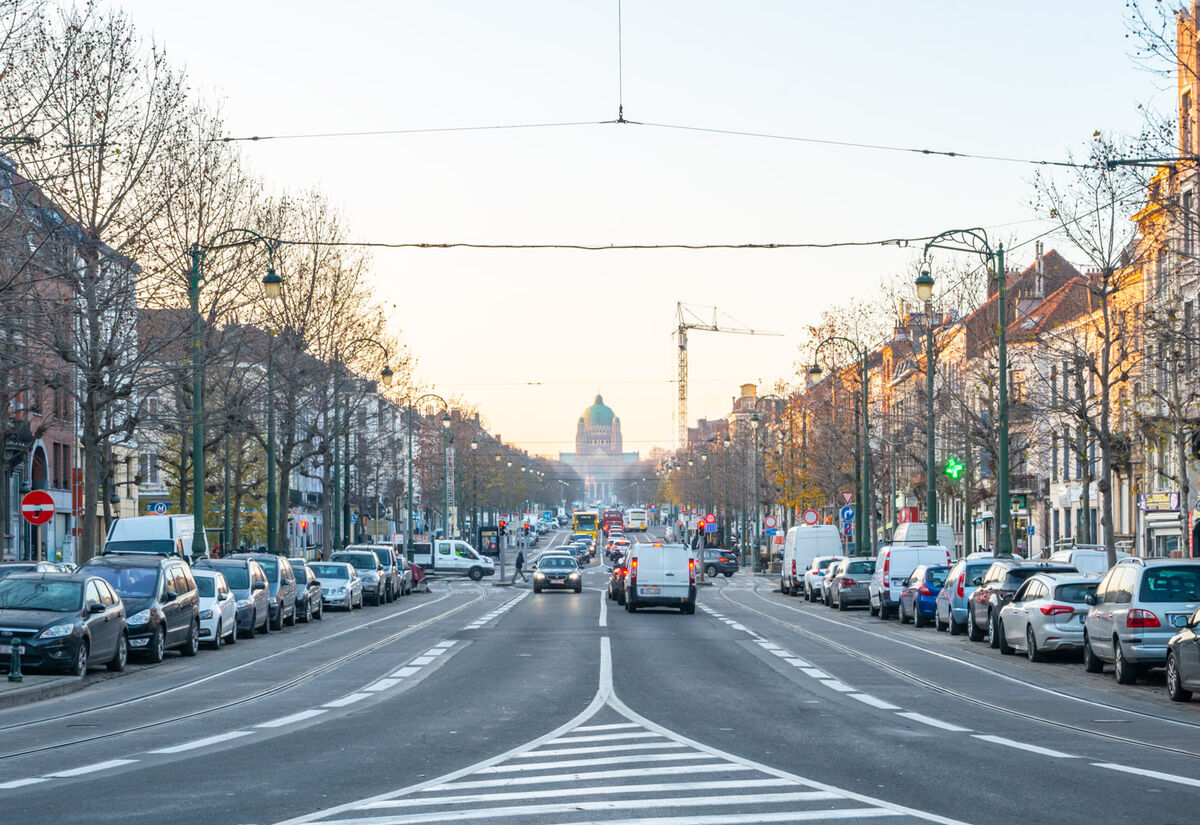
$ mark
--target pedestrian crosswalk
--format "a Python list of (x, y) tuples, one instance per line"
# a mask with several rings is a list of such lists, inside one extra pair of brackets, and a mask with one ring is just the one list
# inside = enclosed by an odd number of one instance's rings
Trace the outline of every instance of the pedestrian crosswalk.
[(740, 825), (744, 823), (839, 822), (880, 819), (898, 822), (949, 821), (822, 784), (709, 747), (642, 718), (610, 693), (568, 724), (507, 753), (434, 780), (293, 820), (331, 825), (413, 825), (465, 821), (503, 825), (534, 822), (549, 825)]

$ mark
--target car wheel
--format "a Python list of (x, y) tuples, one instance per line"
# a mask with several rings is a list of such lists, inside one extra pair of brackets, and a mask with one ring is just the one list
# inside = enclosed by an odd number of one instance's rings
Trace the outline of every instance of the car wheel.
[(1173, 651), (1168, 653), (1166, 661), (1166, 680), (1168, 693), (1171, 700), (1179, 702), (1189, 702), (1193, 697), (1193, 692), (1184, 688), (1178, 667), (1176, 658)]
[(235, 612), (234, 619), (231, 633), (229, 633), (226, 642), (231, 645), (236, 644), (238, 637), (238, 633), (236, 615), (236, 610)]
[(542, 589), (540, 586), (534, 585), (533, 587), (533, 591), (535, 594), (540, 593)]
[(1103, 673), (1104, 663), (1094, 652), (1090, 644), (1090, 638), (1085, 634), (1083, 652), (1083, 664), (1086, 672), (1091, 673)]
[(213, 643), (213, 649), (218, 650), (223, 646), (224, 641), (222, 636), (223, 630), (220, 620), (219, 620), (215, 633)]
[(152, 664), (157, 664), (163, 661), (165, 653), (165, 632), (161, 626), (156, 629), (147, 650), (147, 658)]
[(1129, 662), (1124, 653), (1120, 641), (1114, 638), (1114, 673), (1116, 680), (1119, 684), (1132, 684), (1137, 680), (1138, 672), (1136, 666)]
[(694, 615), (696, 608), (695, 603), (685, 603), (681, 608), (681, 612), (686, 615)]
[(846, 612), (847, 608), (846, 604), (841, 600), (839, 594), (839, 598), (836, 604), (836, 606), (839, 612)]
[(468, 574), (469, 578), (473, 581), (477, 582), (481, 580), (483, 576), (483, 572), (482, 568), (475, 567), (470, 570)]
[(1025, 637), (1027, 658), (1032, 662), (1040, 662), (1044, 660), (1044, 656), (1038, 648), (1035, 635), (1032, 626), (1027, 626)]
[(948, 623), (949, 632), (951, 636), (958, 636), (962, 634), (964, 629), (964, 626), (953, 619), (953, 614), (951, 616)]
[(934, 621), (935, 630), (939, 632), (944, 632), (947, 628), (947, 624), (942, 621), (939, 614), (935, 610), (935, 614)]
[(307, 624), (311, 622), (313, 618), (313, 613), (311, 600), (305, 602), (305, 610), (301, 620), (303, 623)]
[(718, 575), (718, 571), (715, 565), (709, 564), (705, 569), (705, 575), (710, 578), (714, 578)]
[(324, 612), (323, 599), (322, 601), (314, 613), (314, 618), (319, 621), (323, 619), (323, 610)]
[(989, 646), (994, 649), (999, 648), (999, 637), (997, 627), (995, 613), (989, 609), (986, 627), (986, 640)]
[(973, 642), (979, 642), (984, 640), (984, 632), (978, 626), (973, 609), (968, 611), (967, 630), (969, 640)]
[(724, 574), (726, 578), (730, 578), (733, 574), (733, 573), (734, 572), (730, 571), (729, 572), (725, 572)]
[(575, 587), (574, 592), (579, 595), (582, 591), (582, 587), (583, 586), (579, 585)]
[(789, 590), (785, 584), (783, 579), (781, 577), (780, 584), (780, 591), (782, 595), (789, 595)]
[[(287, 626), (295, 626), (298, 618), (297, 613), (297, 609), (293, 600), (293, 608), (286, 621)], [(282, 614), (282, 607), (281, 612)]]
[(1001, 620), (996, 623), (996, 647), (998, 647), (1002, 655), (1012, 655), (1016, 650), (1008, 643), (1004, 626)]
[(881, 620), (888, 620), (890, 617), (890, 609), (885, 600), (881, 595), (879, 602), (878, 615)]
[(180, 649), (181, 656), (189, 657), (196, 656), (200, 648), (199, 635), (199, 620), (196, 620), (191, 626), (189, 636), (186, 642)]
[[(269, 619), (270, 630), (275, 631), (282, 631), (284, 624), (284, 619), (282, 606), (280, 606), (278, 617), (274, 620)], [(269, 617), (269, 611), (267, 616)]]
[(257, 613), (252, 614), (252, 618), (248, 628), (245, 632), (245, 637), (249, 639), (254, 639), (257, 631)]
[(67, 671), (68, 675), (82, 677), (87, 673), (89, 655), (88, 644), (87, 640), (82, 640), (79, 645), (75, 659), (68, 667)]
[(919, 628), (925, 626), (928, 622), (920, 613), (919, 608), (915, 603), (912, 618), (914, 626)]
[(904, 624), (908, 623), (910, 620), (905, 610), (903, 601), (902, 600), (898, 602), (897, 613), (899, 623)]
[(119, 638), (117, 649), (113, 657), (106, 665), (107, 669), (112, 672), (123, 672), (126, 668), (128, 657), (128, 641), (126, 633), (122, 632)]
[(633, 600), (626, 599), (625, 607), (626, 611), (630, 613), (635, 613), (637, 610), (637, 608), (632, 601)]

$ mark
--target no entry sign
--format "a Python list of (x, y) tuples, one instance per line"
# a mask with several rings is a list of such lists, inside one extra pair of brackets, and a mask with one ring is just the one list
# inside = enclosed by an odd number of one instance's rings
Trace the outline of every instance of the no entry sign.
[(43, 490), (35, 490), (26, 494), (21, 500), (21, 512), (24, 519), (32, 525), (42, 525), (50, 521), (54, 514), (55, 510), (54, 502), (49, 493)]

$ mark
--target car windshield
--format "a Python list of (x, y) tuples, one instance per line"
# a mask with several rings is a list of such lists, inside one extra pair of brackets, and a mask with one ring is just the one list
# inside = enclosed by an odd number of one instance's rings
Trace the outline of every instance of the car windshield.
[(215, 579), (205, 576), (195, 576), (196, 583), (199, 596), (212, 598), (215, 594)]
[(392, 558), (390, 549), (386, 548), (381, 548), (374, 550), (374, 552), (380, 563), (386, 566), (390, 564)]
[(32, 579), (9, 578), (0, 583), (0, 609), (21, 610), (41, 610), (67, 613), (80, 610), (82, 603), (82, 585), (78, 582), (63, 582)]
[(541, 569), (575, 569), (576, 565), (574, 561), (568, 558), (562, 557), (550, 557), (543, 560), (539, 567)]
[(308, 569), (306, 564), (300, 560), (292, 560), (292, 568), (297, 584), (306, 584), (308, 580)]
[(103, 565), (87, 565), (86, 572), (104, 578), (117, 592), (123, 598), (151, 598), (156, 591), (158, 572), (156, 568), (132, 567), (115, 567)]
[(348, 579), (348, 574), (346, 568), (341, 564), (315, 564), (310, 566), (315, 576), (320, 578), (343, 579)]
[(357, 569), (362, 570), (376, 570), (378, 563), (372, 554), (364, 553), (353, 553), (351, 554), (339, 554), (334, 557), (334, 560), (351, 564)]
[(268, 579), (273, 580), (277, 577), (279, 565), (276, 559), (272, 558), (256, 558), (255, 560), (263, 569), (267, 575)]
[(938, 587), (944, 586), (948, 573), (948, 569), (934, 569), (926, 571), (925, 582)]
[(220, 570), (225, 578), (228, 586), (233, 590), (245, 590), (249, 588), (249, 576), (247, 566), (221, 565)]
[(175, 542), (170, 539), (159, 539), (157, 540), (117, 540), (106, 543), (105, 548), (108, 552), (127, 553), (149, 553), (167, 555), (175, 553)]
[(827, 559), (823, 560), (819, 560), (817, 563), (817, 568), (820, 570), (826, 570), (834, 560), (832, 559)]
[(1140, 600), (1148, 602), (1191, 602), (1200, 600), (1200, 564), (1190, 565), (1152, 567), (1143, 574), (1142, 588), (1139, 596)]
[(849, 563), (844, 572), (848, 574), (874, 574), (876, 564), (874, 560), (861, 560), (859, 561), (853, 561)]
[(1054, 597), (1056, 601), (1078, 604), (1083, 604), (1085, 596), (1096, 593), (1097, 587), (1097, 582), (1081, 582), (1076, 583), (1061, 585), (1056, 588)]

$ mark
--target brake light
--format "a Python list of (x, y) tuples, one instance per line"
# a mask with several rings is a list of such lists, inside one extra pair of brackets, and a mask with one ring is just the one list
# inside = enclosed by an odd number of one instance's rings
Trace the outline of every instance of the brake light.
[(1128, 613), (1126, 619), (1126, 626), (1132, 628), (1157, 628), (1161, 626), (1159, 621), (1156, 615), (1148, 610), (1140, 609), (1131, 609)]
[(890, 567), (890, 554), (885, 554), (884, 559), (884, 563), (882, 572), (885, 576), (889, 573)]
[(791, 563), (791, 572), (794, 579), (797, 574), (797, 568), (796, 561), (794, 558)]
[(631, 584), (636, 585), (638, 562), (637, 558), (633, 558), (630, 563), (629, 570)]
[(925, 582), (922, 582), (919, 588), (920, 595), (928, 596), (933, 596), (933, 594)]
[(852, 587), (856, 585), (855, 579), (847, 578), (843, 577), (841, 580), (841, 587)]
[(695, 570), (696, 564), (695, 559), (689, 559), (689, 584), (695, 584), (696, 579), (695, 576)]
[(1074, 608), (1068, 605), (1051, 604), (1040, 607), (1040, 611), (1045, 615), (1050, 616), (1072, 614), (1074, 613)]
[(965, 570), (958, 574), (958, 596), (961, 600), (963, 596), (963, 585), (967, 583), (967, 571)]

